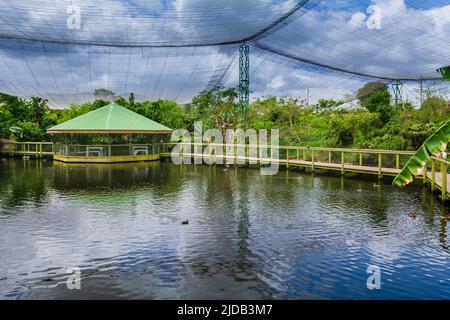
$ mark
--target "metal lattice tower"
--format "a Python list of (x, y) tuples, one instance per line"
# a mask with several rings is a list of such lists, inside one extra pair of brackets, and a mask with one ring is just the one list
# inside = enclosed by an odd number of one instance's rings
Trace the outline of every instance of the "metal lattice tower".
[(392, 83), (392, 88), (394, 96), (393, 101), (394, 99), (394, 105), (397, 105), (402, 102), (402, 88), (403, 84), (399, 81), (397, 80)]
[(246, 43), (242, 43), (239, 48), (239, 101), (241, 108), (248, 108), (249, 104), (249, 47)]

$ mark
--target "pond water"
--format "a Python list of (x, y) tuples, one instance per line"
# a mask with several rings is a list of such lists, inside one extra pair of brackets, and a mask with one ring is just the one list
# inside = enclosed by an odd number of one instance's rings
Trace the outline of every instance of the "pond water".
[[(0, 166), (0, 298), (7, 299), (98, 299), (107, 298), (130, 299), (376, 299), (413, 299), (450, 298), (450, 282), (449, 221), (440, 217), (448, 211), (440, 205), (439, 200), (419, 184), (401, 191), (387, 182), (378, 189), (368, 178), (352, 179), (292, 171), (281, 171), (277, 176), (261, 176), (257, 169), (198, 166), (177, 166), (168, 162), (110, 165), (67, 165), (50, 161), (2, 160)], [(368, 290), (368, 266), (380, 267), (381, 289)], [(81, 290), (69, 290), (66, 281), (73, 268), (81, 268)]]

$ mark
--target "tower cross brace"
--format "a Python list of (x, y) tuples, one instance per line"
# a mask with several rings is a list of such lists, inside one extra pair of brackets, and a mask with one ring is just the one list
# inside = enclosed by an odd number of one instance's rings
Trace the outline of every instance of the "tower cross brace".
[(249, 47), (246, 43), (242, 43), (239, 48), (239, 101), (241, 108), (248, 108), (249, 104), (249, 64)]
[(397, 105), (402, 102), (402, 88), (403, 84), (398, 80), (397, 80), (393, 82), (392, 87), (393, 92), (394, 96), (393, 101), (394, 99), (394, 105)]

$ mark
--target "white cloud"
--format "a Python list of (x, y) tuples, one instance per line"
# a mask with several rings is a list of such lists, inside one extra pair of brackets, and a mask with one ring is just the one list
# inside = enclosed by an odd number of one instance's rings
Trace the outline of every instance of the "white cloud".
[(360, 12), (357, 12), (353, 14), (349, 22), (349, 24), (353, 27), (357, 27), (362, 25), (365, 24), (367, 17), (364, 13)]
[(273, 81), (269, 83), (268, 87), (270, 88), (277, 89), (283, 87), (285, 84), (284, 79), (282, 75), (280, 75), (276, 77), (272, 80)]
[(449, 6), (444, 6), (426, 9), (419, 9), (415, 7), (406, 7), (404, 0), (381, 0), (372, 2), (380, 7), (382, 15), (382, 28), (379, 30), (367, 28), (364, 19), (366, 10), (370, 2), (350, 10), (343, 8), (339, 10), (333, 10), (333, 1), (327, 0), (321, 6), (300, 17), (294, 22), (260, 41), (264, 45), (276, 50), (287, 52), (301, 58), (307, 59), (349, 70), (386, 77), (436, 77), (440, 76), (434, 71), (437, 67), (450, 64), (450, 53), (444, 49), (450, 38)]

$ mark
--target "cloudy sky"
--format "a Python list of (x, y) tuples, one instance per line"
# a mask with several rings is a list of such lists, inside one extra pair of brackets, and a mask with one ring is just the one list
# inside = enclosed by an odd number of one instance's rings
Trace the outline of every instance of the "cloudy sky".
[[(188, 101), (199, 92), (216, 84), (235, 86), (238, 80), (238, 41), (250, 38), (251, 52), (251, 82), (252, 98), (269, 95), (305, 97), (308, 88), (311, 102), (324, 98), (342, 98), (345, 94), (353, 92), (366, 82), (379, 78), (388, 83), (395, 79), (438, 78), (436, 68), (450, 64), (450, 0), (421, 1), (417, 0), (312, 0), (298, 10), (300, 0), (120, 0), (60, 0), (16, 1), (0, 0), (0, 91), (27, 97), (37, 95), (47, 97), (54, 107), (64, 107), (73, 102), (81, 102), (93, 99), (93, 90), (102, 88), (109, 89), (121, 96), (133, 91), (139, 99), (171, 98), (183, 103)], [(280, 24), (258, 37), (253, 37), (293, 10), (297, 10)], [(404, 95), (414, 99), (413, 90), (417, 83), (409, 82), (404, 87)]]

